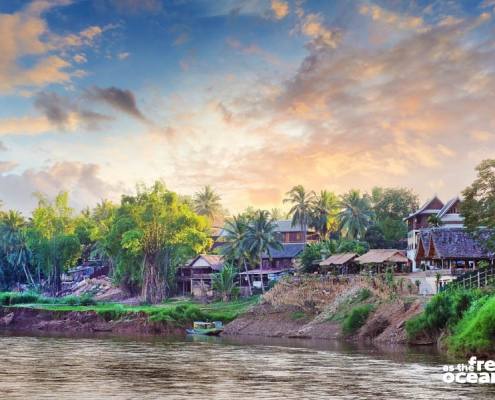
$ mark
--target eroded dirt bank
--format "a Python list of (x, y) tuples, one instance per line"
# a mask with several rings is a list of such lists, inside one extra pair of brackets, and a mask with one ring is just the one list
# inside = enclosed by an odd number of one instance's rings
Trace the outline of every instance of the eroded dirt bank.
[(5, 330), (34, 333), (39, 332), (61, 332), (69, 334), (86, 334), (102, 332), (124, 335), (176, 335), (183, 334), (185, 327), (171, 326), (165, 323), (149, 321), (148, 316), (144, 313), (134, 313), (116, 320), (104, 319), (106, 318), (94, 311), (61, 311), (45, 310), (22, 307), (0, 307), (0, 330)]
[[(386, 344), (406, 344), (405, 321), (423, 310), (423, 301), (403, 285), (391, 288), (382, 282), (356, 277), (341, 280), (330, 277), (297, 277), (279, 283), (263, 297), (262, 304), (255, 307), (226, 326), (224, 335), (253, 335), (257, 336), (322, 339), (337, 339), (342, 338)], [(372, 311), (362, 326), (351, 334), (343, 335), (342, 323), (355, 307), (370, 305)]]

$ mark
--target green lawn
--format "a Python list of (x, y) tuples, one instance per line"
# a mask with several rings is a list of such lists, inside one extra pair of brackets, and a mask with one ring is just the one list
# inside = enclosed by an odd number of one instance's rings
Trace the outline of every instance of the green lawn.
[(241, 314), (245, 312), (253, 305), (258, 303), (260, 297), (256, 296), (228, 302), (215, 302), (207, 304), (203, 304), (192, 300), (176, 300), (170, 299), (161, 304), (155, 305), (129, 306), (116, 303), (101, 303), (86, 305), (80, 305), (71, 298), (70, 304), (64, 303), (63, 299), (54, 299), (40, 298), (38, 302), (33, 298), (26, 296), (26, 303), (16, 296), (12, 303), (3, 305), (14, 307), (24, 307), (63, 312), (94, 311), (101, 315), (108, 320), (122, 319), (135, 313), (146, 313), (151, 321), (157, 321), (183, 323), (198, 320), (218, 320), (226, 323), (231, 321)]

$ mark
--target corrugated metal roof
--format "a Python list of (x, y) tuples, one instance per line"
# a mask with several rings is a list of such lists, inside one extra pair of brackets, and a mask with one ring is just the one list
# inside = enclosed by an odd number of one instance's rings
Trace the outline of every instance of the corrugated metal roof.
[[(270, 254), (272, 259), (288, 258), (294, 258), (302, 252), (304, 248), (304, 244), (300, 243), (291, 243), (289, 244), (283, 244), (281, 250), (273, 249), (270, 250)], [(267, 254), (263, 254), (263, 258), (269, 258)]]
[[(405, 218), (404, 217), (404, 221), (409, 219), (425, 211), (432, 202), (436, 199), (439, 200), (443, 205), (443, 203), (436, 195), (430, 199), (425, 203), (416, 211), (411, 214)], [(440, 211), (441, 210), (428, 210), (430, 214), (431, 213), (436, 213)]]

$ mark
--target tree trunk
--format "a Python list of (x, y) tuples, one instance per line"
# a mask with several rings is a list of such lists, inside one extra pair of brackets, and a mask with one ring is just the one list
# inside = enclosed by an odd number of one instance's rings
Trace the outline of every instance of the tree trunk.
[(245, 258), (243, 258), (244, 270), (245, 268), (246, 276), (248, 281), (249, 295), (252, 296), (252, 288), (250, 278), (248, 272), (247, 264)]
[(145, 256), (144, 263), (143, 279), (142, 298), (146, 303), (155, 304), (162, 302), (165, 297), (164, 288), (164, 284), (159, 266), (156, 261), (156, 255), (151, 255), (149, 256)]
[(263, 279), (263, 273), (262, 275), (263, 268), (263, 264), (262, 253), (261, 250), (259, 254), (260, 266), (260, 272), (261, 286), (263, 295), (265, 293), (265, 289)]
[(58, 296), (60, 293), (62, 288), (61, 281), (61, 276), (60, 269), (57, 263), (55, 263), (53, 267), (51, 283), (51, 293), (53, 297)]
[(33, 278), (26, 266), (26, 264), (23, 264), (23, 269), (26, 276), (27, 281), (34, 287), (35, 285)]

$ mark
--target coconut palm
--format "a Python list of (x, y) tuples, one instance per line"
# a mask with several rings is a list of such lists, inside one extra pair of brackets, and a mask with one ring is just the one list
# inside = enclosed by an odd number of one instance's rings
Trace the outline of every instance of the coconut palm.
[(215, 216), (221, 212), (221, 198), (214, 190), (210, 185), (206, 185), (203, 189), (195, 194), (193, 199), (194, 209), (197, 214), (205, 216), (213, 220)]
[(265, 210), (257, 210), (253, 219), (247, 226), (245, 238), (247, 252), (254, 257), (257, 256), (259, 264), (261, 285), (263, 294), (265, 291), (262, 272), (263, 266), (263, 253), (267, 254), (270, 259), (271, 257), (271, 250), (280, 250), (283, 248), (276, 231), (277, 225), (270, 217), (269, 212)]
[(347, 238), (352, 239), (359, 239), (363, 238), (367, 228), (370, 225), (373, 215), (371, 204), (367, 196), (361, 196), (359, 190), (352, 190), (341, 196), (340, 205), (342, 209), (338, 215), (340, 229)]
[(213, 275), (212, 284), (213, 288), (219, 292), (222, 296), (222, 300), (225, 302), (229, 300), (235, 287), (235, 276), (238, 274), (236, 269), (233, 265), (226, 263), (220, 272)]
[(221, 251), (225, 257), (233, 262), (237, 261), (239, 270), (243, 267), (248, 279), (249, 294), (252, 295), (251, 281), (248, 275), (247, 261), (249, 257), (249, 255), (247, 250), (245, 237), (248, 223), (248, 219), (242, 215), (238, 215), (233, 217), (227, 221), (224, 227), (225, 235), (223, 239), (225, 244), (222, 246)]
[(34, 282), (28, 266), (31, 255), (30, 251), (27, 245), (24, 231), (25, 221), (21, 214), (17, 211), (9, 210), (4, 216), (0, 226), (0, 236), (7, 262), (16, 275), (21, 268), (26, 277), (26, 281), (34, 286)]
[(334, 193), (324, 190), (323, 190), (317, 195), (316, 195), (314, 200), (311, 215), (311, 224), (319, 235), (321, 240), (327, 239), (328, 234), (329, 232), (337, 229), (337, 216), (339, 209), (339, 202), (337, 197)]
[(292, 217), (292, 226), (300, 225), (303, 232), (303, 242), (306, 243), (307, 235), (307, 230), (311, 215), (312, 208), (315, 195), (314, 191), (307, 192), (301, 184), (293, 187), (290, 191), (286, 193), (287, 197), (282, 201), (285, 203), (289, 203), (293, 206), (289, 211), (288, 215)]

